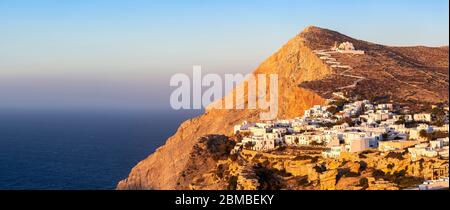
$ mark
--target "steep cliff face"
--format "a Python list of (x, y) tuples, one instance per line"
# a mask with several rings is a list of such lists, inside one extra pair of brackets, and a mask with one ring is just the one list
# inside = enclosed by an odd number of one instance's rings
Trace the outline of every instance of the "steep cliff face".
[[(252, 121), (259, 119), (259, 110), (245, 109), (239, 110), (212, 109), (207, 111), (203, 115), (185, 122), (181, 125), (175, 135), (169, 138), (166, 143), (150, 156), (136, 165), (130, 173), (128, 178), (119, 182), (117, 189), (177, 189), (184, 188), (178, 181), (184, 171), (189, 163), (190, 157), (194, 147), (204, 135), (214, 134), (231, 135), (234, 125), (245, 120)], [(256, 74), (278, 74), (278, 86), (279, 93), (278, 102), (279, 106), (278, 115), (279, 119), (301, 116), (304, 111), (314, 105), (325, 103), (325, 99), (311, 91), (303, 89), (298, 86), (301, 82), (319, 80), (324, 78), (331, 73), (331, 69), (321, 61), (305, 43), (305, 35), (309, 32), (309, 28), (292, 39), (277, 52), (260, 65), (254, 72)]]

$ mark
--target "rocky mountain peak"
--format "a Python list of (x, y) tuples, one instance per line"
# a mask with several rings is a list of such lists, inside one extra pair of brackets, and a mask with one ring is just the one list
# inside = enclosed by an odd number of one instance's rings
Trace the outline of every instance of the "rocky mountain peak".
[[(302, 32), (293, 38), (265, 61), (255, 70), (253, 74), (278, 74), (278, 119), (284, 119), (302, 116), (304, 111), (315, 105), (323, 105), (333, 92), (339, 91), (347, 92), (349, 96), (367, 98), (373, 101), (393, 100), (412, 105), (422, 102), (431, 103), (448, 102), (448, 48), (408, 47), (392, 47), (375, 44), (355, 39), (334, 31), (313, 26), (309, 26)], [(133, 168), (128, 177), (118, 184), (117, 189), (183, 189), (189, 187), (183, 185), (180, 181), (185, 171), (189, 171), (191, 154), (204, 136), (211, 135), (231, 135), (234, 125), (247, 121), (257, 121), (259, 111), (246, 109), (242, 110), (213, 109), (198, 117), (184, 122), (179, 128), (176, 134), (168, 139), (165, 145)], [(331, 47), (337, 43), (350, 42), (356, 50), (364, 51), (364, 54), (330, 52)], [(208, 171), (208, 168), (199, 168), (195, 171)], [(334, 66), (326, 60), (336, 62)], [(215, 165), (211, 163), (204, 166)]]

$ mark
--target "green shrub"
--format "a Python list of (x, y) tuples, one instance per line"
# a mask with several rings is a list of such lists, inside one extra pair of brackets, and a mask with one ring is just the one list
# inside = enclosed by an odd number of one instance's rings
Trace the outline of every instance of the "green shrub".
[(390, 164), (389, 165), (388, 163), (387, 168), (392, 170), (395, 166), (396, 165), (392, 163)]
[(308, 176), (302, 176), (304, 177), (300, 177), (297, 183), (298, 183), (299, 186), (304, 186), (304, 187), (309, 185), (310, 184), (308, 180)]
[(394, 152), (390, 152), (390, 154), (389, 152), (387, 156), (386, 154), (386, 158), (398, 159), (399, 160), (404, 160), (403, 154), (402, 153)]
[(236, 176), (232, 176), (228, 181), (228, 188), (226, 189), (231, 190), (236, 190), (237, 188), (237, 182), (238, 178)]
[(383, 171), (376, 169), (378, 170), (376, 170), (372, 173), (373, 177), (378, 178), (376, 179), (384, 178), (385, 174)]

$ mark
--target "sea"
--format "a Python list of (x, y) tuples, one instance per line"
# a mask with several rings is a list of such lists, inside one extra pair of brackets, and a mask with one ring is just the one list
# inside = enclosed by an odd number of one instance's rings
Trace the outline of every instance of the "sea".
[(19, 111), (0, 111), (0, 190), (109, 190), (114, 189), (119, 181), (127, 177), (132, 167), (152, 153), (160, 146), (164, 144), (167, 138), (175, 133), (180, 123), (201, 113), (201, 111), (65, 111), (48, 111), (36, 110)]

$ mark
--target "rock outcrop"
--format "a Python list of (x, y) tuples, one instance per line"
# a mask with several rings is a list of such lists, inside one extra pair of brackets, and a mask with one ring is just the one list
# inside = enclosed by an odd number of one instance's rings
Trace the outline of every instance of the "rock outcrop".
[(317, 165), (312, 163), (308, 161), (298, 161), (292, 160), (294, 161), (286, 161), (284, 166), (286, 171), (286, 172), (290, 173), (295, 176), (307, 176), (309, 182), (319, 181), (319, 174), (314, 167)]
[(336, 170), (328, 170), (319, 176), (320, 182), (320, 189), (323, 190), (335, 190), (336, 188), (336, 178), (338, 174), (338, 171)]

